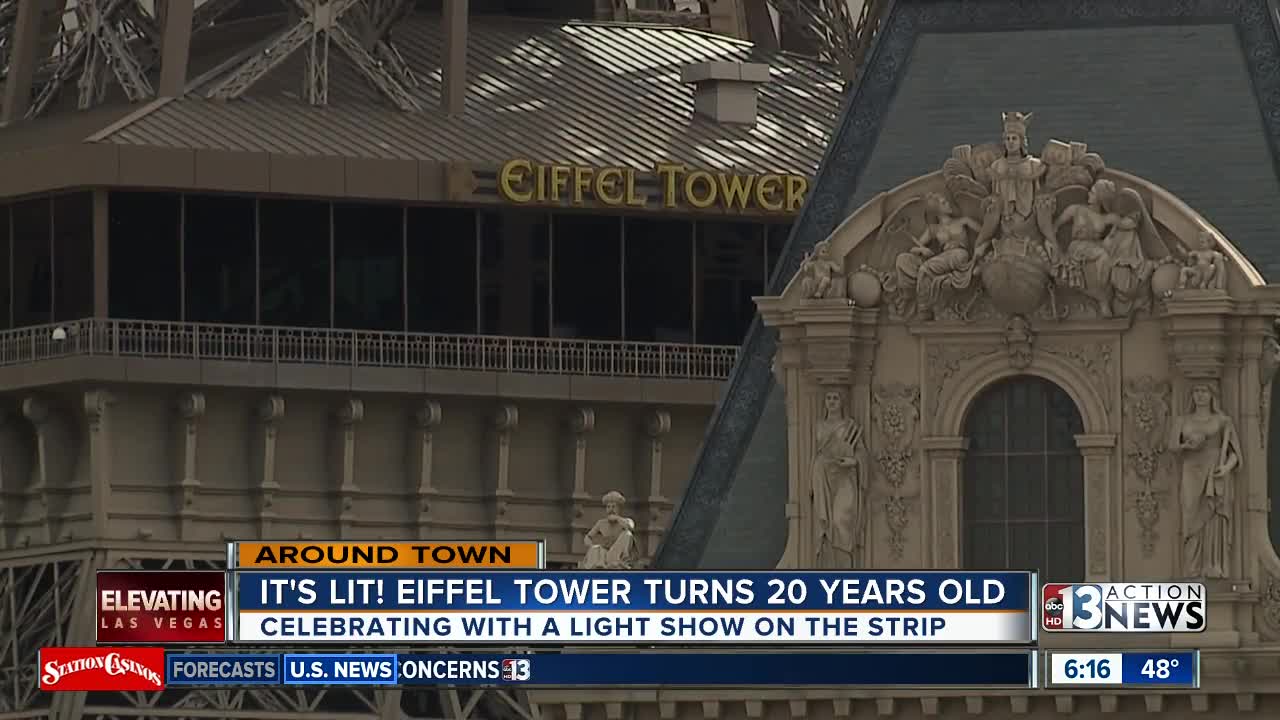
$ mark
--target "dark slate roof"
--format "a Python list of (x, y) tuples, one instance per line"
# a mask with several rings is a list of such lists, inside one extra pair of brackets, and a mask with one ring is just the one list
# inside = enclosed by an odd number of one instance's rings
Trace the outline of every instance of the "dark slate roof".
[[(1085, 142), (1104, 157), (1108, 166), (1138, 175), (1170, 190), (1221, 230), (1272, 283), (1280, 280), (1280, 246), (1274, 235), (1280, 213), (1280, 33), (1268, 0), (1115, 0), (1093, 3), (1052, 0), (975, 0), (945, 3), (934, 0), (895, 0), (883, 21), (869, 59), (790, 237), (768, 292), (780, 293), (808, 250), (830, 234), (855, 207), (876, 193), (938, 168), (954, 145), (998, 140), (1000, 111), (1033, 111), (1032, 147), (1037, 150), (1050, 138)], [(757, 322), (750, 331), (724, 396), (733, 399), (717, 408), (671, 528), (655, 560), (658, 567), (773, 567), (785, 543), (786, 529), (774, 507), (787, 475), (776, 459), (787, 455), (785, 411), (770, 370), (777, 335)], [(743, 509), (768, 507), (750, 531), (743, 529)], [(911, 532), (925, 521), (915, 514)]]
[[(674, 159), (699, 167), (814, 174), (830, 137), (842, 96), (840, 80), (833, 67), (795, 55), (759, 52), (750, 43), (686, 28), (602, 23), (554, 23), (473, 18), (469, 43), (469, 81), (466, 116), (450, 117), (439, 111), (441, 26), (438, 16), (414, 15), (395, 27), (394, 43), (422, 81), (414, 92), (425, 111), (406, 114), (391, 107), (349, 64), (337, 47), (330, 48), (330, 106), (313, 108), (298, 98), (303, 76), (303, 51), (258, 81), (240, 100), (210, 101), (202, 96), (223, 74), (209, 76), (187, 97), (165, 104), (97, 139), (111, 143), (355, 157), (502, 162), (513, 157), (594, 165), (615, 164), (642, 168)], [(693, 117), (693, 89), (679, 80), (682, 67), (701, 61), (761, 62), (772, 67), (772, 81), (761, 87), (759, 121), (754, 127), (731, 126)]]

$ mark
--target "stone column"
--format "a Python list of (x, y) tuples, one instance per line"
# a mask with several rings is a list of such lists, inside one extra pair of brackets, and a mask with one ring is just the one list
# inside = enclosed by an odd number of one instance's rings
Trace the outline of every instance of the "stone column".
[(574, 554), (579, 553), (577, 542), (591, 527), (583, 519), (586, 510), (592, 499), (586, 488), (588, 436), (595, 428), (595, 413), (591, 408), (579, 407), (571, 411), (565, 421), (567, 432), (561, 451), (560, 465), (562, 473), (567, 476), (569, 492), (566, 504), (567, 525), (570, 530), (569, 547)]
[(415, 427), (411, 451), (410, 463), (412, 482), (413, 504), (413, 515), (412, 520), (416, 526), (418, 539), (427, 539), (430, 534), (430, 509), (437, 492), (433, 482), (434, 448), (434, 431), (442, 421), (442, 410), (440, 404), (433, 400), (426, 400), (413, 416)]
[[(1115, 434), (1083, 434), (1074, 436), (1083, 457), (1083, 470), (1085, 509), (1086, 578), (1090, 581), (1107, 581), (1118, 579), (1113, 571), (1112, 526), (1118, 522), (1113, 515), (1111, 490), (1115, 451), (1117, 440)], [(1053, 582), (1054, 578), (1044, 579)]]
[(195, 538), (196, 502), (200, 487), (198, 479), (198, 435), (199, 423), (205, 412), (206, 404), (204, 393), (187, 391), (178, 397), (176, 410), (179, 421), (176, 432), (177, 505), (179, 539), (190, 540)]
[(519, 419), (518, 408), (510, 403), (499, 407), (494, 414), (493, 421), (495, 433), (494, 438), (494, 489), (490, 500), (492, 525), (497, 538), (502, 538), (509, 523), (507, 516), (510, 502), (514, 495), (510, 487), (510, 447), (512, 435), (518, 426)]
[(640, 482), (647, 488), (647, 497), (636, 503), (638, 509), (642, 510), (643, 522), (642, 539), (646, 558), (651, 558), (660, 544), (666, 528), (666, 523), (674, 504), (664, 495), (662, 466), (663, 450), (663, 438), (671, 429), (671, 416), (666, 410), (652, 410), (646, 417), (643, 429), (646, 437), (641, 441), (639, 469)]
[(90, 390), (83, 395), (83, 407), (87, 423), (89, 458), (89, 474), (93, 537), (105, 539), (108, 535), (111, 489), (111, 443), (109, 429), (109, 407), (115, 403), (115, 398), (106, 390)]
[(277, 515), (274, 504), (275, 499), (280, 487), (276, 479), (276, 447), (279, 425), (285, 411), (285, 401), (281, 395), (271, 395), (263, 399), (257, 410), (258, 427), (254, 439), (254, 468), (257, 474), (254, 492), (259, 534), (260, 539), (271, 539)]
[(356, 427), (363, 420), (364, 410), (363, 402), (356, 398), (349, 398), (340, 404), (334, 414), (334, 434), (332, 466), (334, 477), (334, 496), (336, 503), (336, 519), (339, 540), (350, 538), (357, 512), (354, 507), (359, 491), (355, 475), (356, 455)]
[(926, 538), (925, 559), (928, 567), (943, 570), (960, 568), (962, 560), (960, 513), (961, 484), (963, 476), (963, 461), (968, 448), (968, 438), (961, 436), (927, 436), (920, 439), (925, 461), (925, 470), (928, 474), (924, 486), (928, 488), (930, 516), (929, 520), (930, 537)]

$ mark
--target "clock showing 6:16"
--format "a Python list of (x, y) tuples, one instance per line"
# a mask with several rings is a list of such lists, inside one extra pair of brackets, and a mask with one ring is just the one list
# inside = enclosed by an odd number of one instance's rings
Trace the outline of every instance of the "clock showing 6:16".
[(1199, 684), (1199, 659), (1197, 651), (1168, 652), (1064, 652), (1049, 651), (1047, 665), (1047, 686), (1154, 686), (1196, 688)]

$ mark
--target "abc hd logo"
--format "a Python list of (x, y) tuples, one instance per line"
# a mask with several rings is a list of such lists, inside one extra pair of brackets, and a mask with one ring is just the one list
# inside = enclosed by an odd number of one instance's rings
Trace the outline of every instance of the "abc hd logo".
[(1097, 584), (1046, 584), (1042, 590), (1042, 625), (1044, 630), (1052, 632), (1114, 632), (1180, 633), (1204, 631), (1206, 623), (1204, 586), (1196, 583), (1101, 583)]
[(509, 658), (501, 660), (501, 677), (503, 681), (522, 682), (531, 680), (531, 660), (522, 658), (516, 659)]

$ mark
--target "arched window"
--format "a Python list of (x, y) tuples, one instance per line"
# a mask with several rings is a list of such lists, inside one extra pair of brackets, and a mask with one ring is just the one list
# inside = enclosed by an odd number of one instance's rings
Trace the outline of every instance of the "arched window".
[(1059, 386), (1037, 377), (1021, 376), (989, 386), (974, 402), (965, 421), (965, 434), (970, 440), (963, 476), (964, 563), (966, 568), (1037, 570), (1046, 581), (1075, 581), (1084, 579), (1084, 543), (1083, 461), (1074, 436), (1083, 432), (1082, 418), (1072, 399)]

